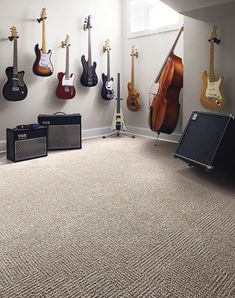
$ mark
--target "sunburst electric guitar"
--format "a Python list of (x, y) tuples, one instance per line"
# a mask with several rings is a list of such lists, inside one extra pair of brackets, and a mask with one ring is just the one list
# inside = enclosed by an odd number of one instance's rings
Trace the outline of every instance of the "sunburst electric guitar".
[(42, 21), (42, 49), (39, 49), (39, 45), (37, 44), (36, 43), (35, 50), (36, 58), (33, 67), (33, 73), (38, 76), (46, 77), (47, 76), (51, 76), (53, 72), (53, 66), (51, 61), (51, 57), (52, 53), (50, 49), (47, 53), (46, 44), (46, 18), (47, 20), (46, 13), (46, 8), (43, 8), (41, 12), (41, 17), (37, 20), (40, 24)]
[(136, 112), (140, 110), (142, 105), (140, 99), (140, 94), (135, 90), (135, 86), (134, 67), (134, 59), (137, 58), (138, 58), (138, 52), (134, 45), (132, 47), (132, 51), (130, 55), (132, 57), (131, 76), (131, 82), (128, 83), (128, 94), (127, 101), (126, 101), (128, 109), (133, 112)]
[(5, 99), (9, 100), (10, 101), (19, 101), (24, 99), (27, 95), (28, 91), (27, 92), (27, 87), (24, 82), (23, 79), (24, 75), (24, 71), (22, 71), (18, 72), (18, 62), (17, 45), (18, 39), (19, 37), (15, 26), (10, 29), (11, 31), (11, 36), (9, 37), (10, 41), (13, 41), (13, 66), (11, 67), (7, 67), (6, 72), (7, 77), (8, 79), (4, 86), (3, 87), (2, 93)]
[(107, 74), (106, 76), (103, 72), (102, 75), (102, 79), (103, 83), (101, 91), (101, 97), (105, 100), (112, 100), (114, 97), (113, 83), (113, 79), (110, 75), (110, 53), (111, 49), (109, 41), (109, 39), (107, 39), (104, 44), (103, 47), (103, 51), (104, 53), (107, 52)]
[(209, 75), (206, 70), (202, 74), (202, 78), (203, 86), (201, 95), (200, 100), (201, 104), (204, 108), (212, 110), (216, 110), (220, 109), (224, 107), (224, 102), (223, 87), (224, 77), (222, 76), (221, 75), (219, 79), (216, 79), (214, 71), (214, 45), (215, 43), (219, 44), (220, 42), (221, 41), (217, 39), (217, 26), (214, 26), (209, 40), (210, 44), (210, 58)]
[(62, 48), (66, 48), (66, 64), (65, 73), (63, 72), (59, 72), (57, 76), (59, 81), (56, 92), (58, 98), (65, 99), (72, 99), (75, 95), (76, 93), (74, 85), (74, 74), (71, 74), (70, 76), (69, 67), (69, 49), (71, 44), (70, 42), (70, 38), (67, 34), (65, 41), (62, 41), (61, 46)]

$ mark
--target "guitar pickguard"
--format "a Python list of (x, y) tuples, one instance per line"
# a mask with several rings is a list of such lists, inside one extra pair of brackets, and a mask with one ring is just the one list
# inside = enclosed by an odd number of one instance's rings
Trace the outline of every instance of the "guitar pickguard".
[(221, 77), (218, 81), (210, 82), (209, 79), (208, 79), (206, 91), (206, 97), (209, 99), (207, 100), (214, 101), (219, 100), (220, 102), (223, 98), (221, 92), (220, 93)]
[(51, 53), (49, 53), (43, 54), (41, 50), (40, 51), (40, 57), (39, 66), (43, 68), (47, 68), (48, 70), (48, 67), (51, 71), (52, 73), (53, 71), (53, 67), (50, 59), (51, 55)]
[(64, 74), (62, 81), (62, 86), (73, 86), (74, 84), (73, 85), (74, 80), (74, 76), (72, 73), (71, 78), (70, 76), (67, 80), (65, 75)]

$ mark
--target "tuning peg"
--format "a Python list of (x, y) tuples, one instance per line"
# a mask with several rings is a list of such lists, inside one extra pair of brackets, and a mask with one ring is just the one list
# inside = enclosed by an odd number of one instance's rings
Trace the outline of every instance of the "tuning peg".
[(64, 48), (65, 46), (65, 42), (63, 40), (61, 43), (61, 47)]

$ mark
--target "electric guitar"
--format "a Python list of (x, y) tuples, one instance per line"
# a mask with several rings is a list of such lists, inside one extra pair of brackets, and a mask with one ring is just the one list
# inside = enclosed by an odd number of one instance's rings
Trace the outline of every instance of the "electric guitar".
[(46, 8), (43, 8), (41, 12), (41, 17), (37, 20), (40, 24), (42, 21), (42, 49), (39, 49), (39, 45), (37, 44), (36, 43), (35, 49), (36, 59), (33, 66), (33, 73), (38, 76), (46, 77), (47, 76), (51, 76), (53, 72), (53, 66), (51, 61), (51, 57), (52, 53), (50, 49), (47, 53), (46, 46), (46, 18), (47, 20), (46, 13)]
[(128, 83), (128, 93), (127, 102), (127, 106), (130, 111), (136, 112), (140, 110), (142, 105), (140, 99), (140, 95), (135, 89), (134, 69), (134, 59), (135, 57), (138, 58), (138, 52), (134, 45), (132, 47), (132, 51), (130, 55), (132, 58), (131, 77), (131, 82)]
[(224, 102), (223, 87), (224, 77), (222, 76), (221, 75), (219, 79), (216, 79), (214, 71), (214, 45), (215, 43), (219, 44), (220, 42), (221, 41), (217, 39), (217, 26), (214, 26), (209, 40), (210, 44), (210, 59), (209, 76), (206, 70), (202, 74), (202, 78), (203, 86), (200, 101), (203, 107), (209, 109), (213, 110), (217, 110), (223, 108), (224, 106)]
[(11, 31), (11, 35), (9, 38), (10, 41), (13, 41), (13, 67), (8, 67), (6, 70), (6, 74), (8, 79), (4, 86), (3, 87), (2, 93), (5, 99), (9, 100), (10, 101), (19, 101), (24, 99), (27, 95), (28, 91), (27, 92), (27, 87), (24, 82), (23, 79), (24, 75), (24, 71), (22, 71), (18, 72), (18, 60), (17, 45), (18, 39), (19, 37), (15, 26), (10, 29)]
[(65, 73), (63, 72), (59, 72), (57, 76), (59, 81), (56, 92), (58, 98), (65, 99), (72, 99), (75, 95), (76, 93), (74, 85), (74, 74), (71, 74), (70, 76), (69, 69), (69, 49), (71, 44), (70, 43), (70, 38), (67, 34), (65, 41), (63, 41), (61, 42), (61, 46), (62, 48), (66, 48), (66, 64)]
[(117, 106), (116, 106), (114, 115), (112, 125), (112, 130), (123, 131), (127, 130), (126, 129), (126, 128), (123, 115), (121, 108), (120, 102), (122, 99), (120, 97), (120, 73), (118, 73), (117, 76), (117, 99), (116, 97), (117, 102)]
[(91, 22), (91, 16), (89, 15), (86, 19), (85, 17), (84, 25), (83, 27), (84, 31), (88, 30), (88, 61), (86, 61), (84, 54), (81, 58), (82, 65), (83, 67), (83, 71), (81, 76), (80, 81), (83, 86), (90, 87), (96, 86), (98, 82), (98, 78), (95, 71), (97, 66), (96, 62), (92, 62), (91, 43), (91, 27), (92, 29)]
[(103, 51), (104, 53), (107, 52), (107, 74), (106, 76), (103, 72), (102, 75), (102, 79), (103, 83), (101, 91), (101, 97), (105, 100), (112, 100), (114, 97), (113, 83), (113, 79), (114, 78), (110, 77), (110, 52), (111, 48), (110, 47), (109, 40), (107, 39), (104, 44), (103, 47)]

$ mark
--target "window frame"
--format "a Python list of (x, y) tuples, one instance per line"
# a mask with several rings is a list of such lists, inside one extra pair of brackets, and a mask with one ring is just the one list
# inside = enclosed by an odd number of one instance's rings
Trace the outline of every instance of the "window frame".
[(127, 6), (127, 38), (129, 39), (134, 38), (151, 35), (167, 32), (172, 31), (178, 30), (182, 27), (183, 23), (183, 17), (180, 13), (179, 16), (179, 23), (177, 24), (165, 26), (162, 27), (157, 29), (147, 29), (139, 31), (133, 32), (130, 31), (130, 2), (133, 0), (127, 0), (126, 4)]

